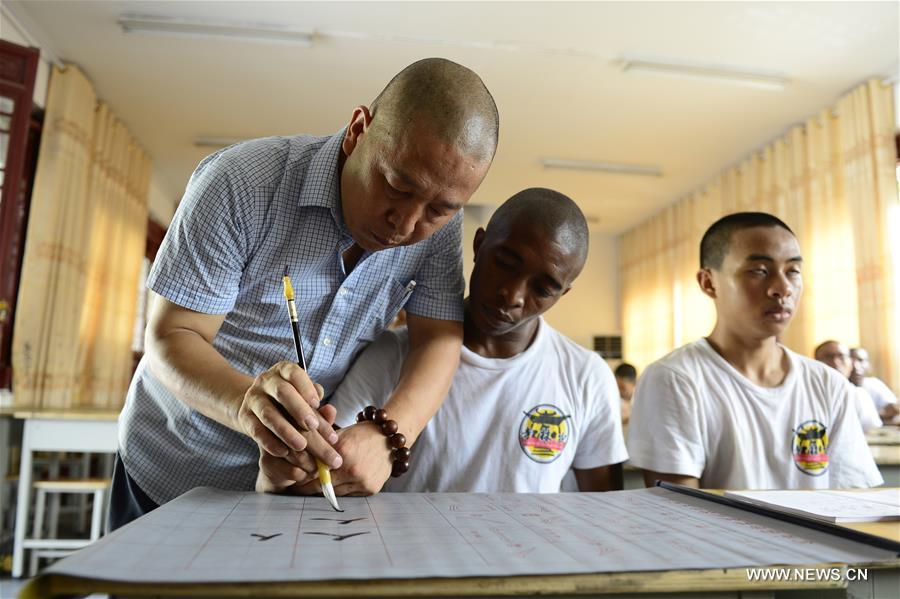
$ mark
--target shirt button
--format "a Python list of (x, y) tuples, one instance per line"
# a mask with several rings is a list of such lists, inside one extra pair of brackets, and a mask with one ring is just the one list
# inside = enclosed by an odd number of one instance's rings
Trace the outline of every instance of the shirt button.
[(346, 288), (340, 288), (338, 294), (341, 296), (343, 296), (347, 294), (347, 292)]
[(323, 340), (323, 344), (326, 346), (330, 346), (332, 342), (331, 338), (329, 337), (325, 337)]

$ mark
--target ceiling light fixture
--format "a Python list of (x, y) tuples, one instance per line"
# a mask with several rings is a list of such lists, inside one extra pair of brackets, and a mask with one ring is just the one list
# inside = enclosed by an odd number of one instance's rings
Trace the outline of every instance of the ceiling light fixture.
[(574, 160), (551, 158), (541, 158), (540, 162), (544, 168), (548, 168), (595, 171), (622, 174), (629, 174), (649, 176), (662, 176), (662, 170), (658, 167), (615, 163)]
[(624, 72), (636, 73), (646, 73), (696, 79), (711, 80), (764, 89), (777, 90), (783, 90), (791, 80), (783, 75), (758, 71), (749, 71), (718, 65), (711, 65), (632, 57), (624, 57), (621, 62)]
[(133, 14), (121, 14), (117, 21), (124, 33), (137, 33), (192, 38), (199, 38), (313, 46), (313, 33), (272, 24), (197, 20), (151, 15)]

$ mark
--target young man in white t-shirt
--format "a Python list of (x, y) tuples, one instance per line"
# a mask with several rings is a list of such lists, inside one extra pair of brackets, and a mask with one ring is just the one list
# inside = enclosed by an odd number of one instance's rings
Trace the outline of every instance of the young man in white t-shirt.
[[(413, 444), (410, 471), (388, 481), (384, 490), (418, 492), (557, 492), (566, 473), (573, 468), (580, 491), (597, 491), (623, 488), (621, 465), (627, 458), (620, 420), (618, 390), (611, 370), (601, 358), (558, 333), (540, 317), (570, 289), (586, 260), (589, 232), (583, 215), (573, 200), (553, 190), (535, 188), (516, 193), (495, 212), (486, 229), (477, 230), (474, 241), (475, 261), (465, 308), (464, 339), (460, 363), (444, 404)], [(383, 405), (400, 374), (408, 348), (406, 329), (386, 332), (364, 350), (332, 397), (340, 425), (349, 425), (367, 404)], [(282, 491), (302, 475), (283, 461), (267, 459), (262, 462), (257, 490)], [(299, 492), (316, 490), (316, 482)]]
[(870, 368), (869, 356), (867, 350), (861, 347), (851, 349), (850, 354), (852, 362), (852, 369), (849, 377), (852, 384), (865, 391), (879, 415), (885, 424), (900, 424), (900, 406), (897, 398), (888, 386), (878, 378), (871, 376), (867, 376)]
[(798, 305), (802, 290), (800, 245), (788, 226), (772, 215), (761, 213), (736, 213), (720, 219), (707, 230), (701, 242), (698, 281), (703, 292), (714, 300), (718, 320), (711, 335), (676, 350), (648, 367), (637, 384), (629, 431), (628, 446), (632, 464), (643, 469), (646, 483), (659, 479), (696, 487), (742, 489), (784, 489), (865, 487), (883, 483), (867, 446), (855, 407), (852, 385), (835, 370), (783, 347), (777, 340), (788, 325)]

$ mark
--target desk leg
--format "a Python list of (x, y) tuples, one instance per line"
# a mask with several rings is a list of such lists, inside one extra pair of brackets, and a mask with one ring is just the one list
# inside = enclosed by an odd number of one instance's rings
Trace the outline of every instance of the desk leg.
[[(58, 537), (58, 524), (61, 498), (61, 494), (57, 493), (50, 494), (49, 515), (49, 535), (54, 538)], [(49, 468), (48, 477), (51, 481), (60, 479), (60, 463), (64, 458), (64, 454), (68, 459), (68, 453), (64, 452), (53, 452)]]
[[(8, 488), (6, 480), (11, 459), (8, 452), (5, 457), (0, 458), (0, 541), (5, 540), (8, 531), (6, 528), (7, 524), (11, 522), (8, 517), (8, 512), (10, 517), (12, 513), (8, 511), (11, 504), (7, 492)], [(10, 422), (11, 418), (0, 418), (0, 447), (5, 447), (9, 452), (13, 445)]]
[(31, 420), (26, 420), (24, 426), (19, 477), (19, 483), (16, 508), (12, 576), (18, 578), (22, 577), (24, 565), (24, 549), (23, 545), (27, 528), (30, 503), (30, 493), (32, 481), (32, 452), (31, 445), (32, 441)]

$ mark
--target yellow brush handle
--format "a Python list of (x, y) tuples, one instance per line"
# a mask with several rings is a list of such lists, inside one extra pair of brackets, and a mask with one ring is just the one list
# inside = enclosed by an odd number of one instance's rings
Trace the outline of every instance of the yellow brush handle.
[(330, 471), (328, 467), (323, 463), (320, 460), (316, 459), (317, 466), (318, 470), (318, 476), (319, 480), (322, 485), (331, 484), (331, 480)]
[(294, 292), (291, 281), (289, 276), (283, 276), (283, 293), (286, 300), (295, 300)]

